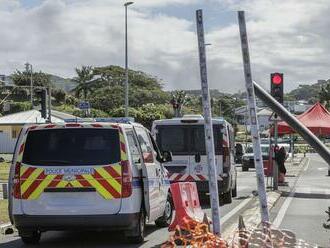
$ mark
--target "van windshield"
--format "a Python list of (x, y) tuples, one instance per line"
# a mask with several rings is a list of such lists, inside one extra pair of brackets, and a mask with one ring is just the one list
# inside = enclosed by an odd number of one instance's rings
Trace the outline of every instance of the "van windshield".
[(120, 161), (120, 157), (119, 134), (117, 129), (105, 129), (85, 128), (83, 129), (57, 129), (35, 130), (28, 133), (23, 156), (23, 163), (34, 165), (48, 165), (52, 166), (63, 165), (102, 165), (115, 163)]
[[(159, 147), (162, 151), (171, 151), (175, 155), (186, 155), (199, 153), (202, 155), (206, 155), (205, 144), (204, 129), (204, 125), (162, 125), (157, 127), (157, 131), (158, 130), (156, 139)], [(222, 140), (221, 125), (214, 125), (213, 128), (214, 135), (215, 151), (217, 155), (221, 155)]]

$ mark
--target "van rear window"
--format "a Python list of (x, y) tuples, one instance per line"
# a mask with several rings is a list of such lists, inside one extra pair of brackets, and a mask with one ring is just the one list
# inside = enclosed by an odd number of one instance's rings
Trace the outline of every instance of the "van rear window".
[(102, 165), (115, 163), (120, 161), (119, 133), (117, 129), (105, 129), (85, 128), (83, 129), (55, 129), (35, 130), (28, 133), (23, 156), (23, 163), (34, 165), (54, 166), (61, 165), (75, 166), (80, 165)]
[[(204, 129), (204, 125), (161, 125), (157, 127), (158, 131), (156, 139), (158, 145), (162, 151), (171, 151), (175, 155), (189, 155), (199, 153), (202, 155), (206, 155), (205, 144)], [(223, 136), (221, 132), (222, 125), (213, 125), (213, 129), (215, 146), (215, 151), (218, 156), (222, 153), (222, 142)]]

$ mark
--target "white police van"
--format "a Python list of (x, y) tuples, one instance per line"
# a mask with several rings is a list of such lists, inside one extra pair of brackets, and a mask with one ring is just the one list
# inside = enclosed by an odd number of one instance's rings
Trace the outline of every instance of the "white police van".
[[(166, 119), (154, 121), (152, 127), (152, 134), (156, 141), (160, 150), (169, 151), (172, 153), (173, 160), (165, 165), (169, 173), (169, 178), (171, 182), (189, 181), (195, 181), (201, 198), (205, 196), (209, 191), (207, 161), (205, 145), (204, 128), (204, 118), (200, 115), (186, 115), (181, 118)], [(216, 159), (216, 167), (218, 178), (218, 182), (219, 194), (221, 203), (227, 204), (232, 202), (232, 197), (236, 197), (237, 193), (237, 184), (236, 180), (237, 176), (234, 158), (234, 138), (232, 126), (222, 118), (212, 118), (214, 136)]]
[(39, 242), (42, 232), (50, 230), (112, 229), (125, 231), (126, 236), (133, 242), (139, 243), (144, 240), (145, 221), (151, 222), (155, 221), (158, 226), (169, 226), (172, 216), (173, 206), (169, 189), (169, 181), (167, 177), (167, 172), (162, 163), (172, 160), (169, 153), (164, 157), (159, 151), (155, 142), (147, 129), (140, 124), (114, 119), (97, 119), (91, 122), (80, 121), (63, 123), (30, 125), (23, 128), (18, 139), (10, 171), (9, 182), (10, 192), (9, 211), (10, 219), (16, 228), (24, 243), (30, 244)]

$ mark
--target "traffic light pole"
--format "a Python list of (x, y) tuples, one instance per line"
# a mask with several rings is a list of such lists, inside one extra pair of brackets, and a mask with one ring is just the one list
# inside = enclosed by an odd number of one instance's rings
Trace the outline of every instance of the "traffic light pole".
[(261, 218), (263, 224), (267, 226), (267, 223), (269, 223), (269, 214), (267, 204), (267, 197), (265, 183), (263, 163), (260, 138), (258, 126), (258, 121), (256, 111), (256, 104), (251, 70), (249, 52), (247, 35), (245, 19), (244, 11), (238, 11), (238, 17), (241, 45), (243, 60), (244, 71), (246, 86), (249, 113), (250, 121), (250, 126), (253, 145), (254, 155), (254, 160), (256, 171), (257, 183), (259, 199)]
[(51, 123), (51, 88), (49, 85), (48, 90), (48, 122)]
[[(212, 213), (212, 217), (213, 233), (216, 235), (220, 235), (221, 231), (220, 226), (220, 216), (219, 199), (217, 178), (217, 174), (215, 160), (215, 155), (214, 140), (212, 122), (210, 95), (207, 78), (206, 54), (205, 49), (204, 31), (203, 24), (203, 15), (202, 10), (197, 10), (196, 13), (197, 33), (198, 37), (199, 59), (200, 67), (201, 84), (202, 94), (202, 101), (204, 117), (205, 141), (207, 157), (209, 184), (210, 200)], [(221, 158), (219, 162), (222, 162)]]
[[(273, 190), (278, 190), (278, 165), (276, 160), (277, 159), (273, 160)], [(274, 148), (278, 145), (278, 124), (277, 115), (275, 112), (274, 129)], [(276, 159), (276, 154), (274, 149), (274, 159), (275, 157)]]

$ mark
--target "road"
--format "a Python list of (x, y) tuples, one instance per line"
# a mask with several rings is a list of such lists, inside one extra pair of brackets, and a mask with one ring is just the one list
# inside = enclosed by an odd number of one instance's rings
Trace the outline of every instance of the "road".
[(316, 244), (322, 247), (330, 247), (330, 229), (325, 229), (322, 224), (327, 221), (328, 218), (325, 212), (330, 206), (330, 177), (327, 176), (328, 166), (324, 160), (319, 155), (313, 154), (309, 154), (309, 161), (298, 178), (287, 178), (291, 189), (285, 188), (281, 188), (283, 191), (283, 195), (272, 210), (271, 214), (274, 218), (273, 224), (281, 229), (287, 229), (293, 231), (297, 239), (302, 239), (310, 244)]
[[(144, 244), (140, 245), (131, 245), (127, 243), (123, 234), (121, 233), (97, 232), (78, 232), (49, 232), (43, 233), (41, 240), (42, 247), (50, 247), (48, 248), (57, 247), (101, 247), (144, 247), (142, 248), (158, 247), (167, 240), (169, 234), (166, 228), (159, 229), (153, 224), (149, 224), (146, 229), (147, 233)], [(223, 229), (238, 219), (233, 217), (239, 212), (243, 210), (251, 195), (252, 191), (256, 189), (255, 171), (251, 170), (248, 172), (241, 172), (241, 167), (238, 167), (238, 197), (234, 199), (231, 204), (223, 206), (220, 210), (222, 218), (222, 227)], [(19, 247), (25, 247), (18, 236), (16, 235), (8, 235), (0, 239), (0, 247), (6, 248)], [(210, 216), (211, 211), (207, 203), (203, 203), (203, 210)]]
[[(330, 230), (323, 229), (323, 224), (327, 219), (325, 212), (330, 204), (330, 177), (327, 177), (327, 164), (317, 155), (310, 155), (309, 161), (305, 167), (303, 167), (298, 177), (288, 177), (289, 186), (281, 187), (282, 195), (270, 212), (271, 220), (275, 225), (281, 229), (288, 229), (292, 231), (297, 239), (303, 239), (310, 244), (317, 244), (323, 247), (330, 247)], [(128, 244), (123, 234), (111, 232), (83, 232), (78, 230), (75, 232), (47, 232), (43, 234), (41, 241), (42, 247), (52, 248), (53, 247), (111, 247), (159, 247), (167, 239), (169, 234), (166, 228), (159, 229), (152, 223), (147, 226), (147, 233), (145, 241), (142, 245), (134, 245)], [(256, 183), (255, 170), (251, 170), (247, 172), (241, 172), (241, 168), (238, 166), (238, 197), (234, 199), (232, 204), (221, 207), (221, 216), (222, 232), (230, 226), (237, 223), (238, 215), (243, 213), (253, 203), (251, 196), (252, 191), (256, 189)], [(0, 236), (0, 247), (26, 247), (15, 233), (14, 235)], [(210, 209), (208, 205), (204, 203), (203, 206), (205, 212), (210, 216)]]

